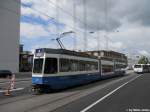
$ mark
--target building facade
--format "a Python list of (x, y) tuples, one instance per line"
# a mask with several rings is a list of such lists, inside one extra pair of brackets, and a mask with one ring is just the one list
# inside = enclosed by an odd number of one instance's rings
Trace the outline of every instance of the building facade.
[(86, 52), (87, 54), (96, 56), (100, 59), (106, 58), (109, 59), (114, 59), (116, 61), (121, 62), (125, 62), (127, 64), (128, 63), (127, 58), (127, 56), (125, 54), (113, 51), (110, 51), (102, 50), (100, 51), (88, 51)]
[(31, 72), (32, 71), (33, 59), (33, 53), (29, 51), (24, 51), (23, 49), (23, 45), (20, 45), (20, 49), (19, 62), (19, 72)]
[(11, 70), (13, 72), (19, 72), (19, 53), (20, 29), (20, 0), (0, 0), (0, 70)]

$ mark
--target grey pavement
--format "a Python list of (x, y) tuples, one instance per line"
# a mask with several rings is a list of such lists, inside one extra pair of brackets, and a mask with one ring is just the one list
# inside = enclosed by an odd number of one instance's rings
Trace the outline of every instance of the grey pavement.
[[(14, 80), (18, 82), (19, 81), (27, 81), (32, 79), (30, 78), (17, 78)], [(0, 84), (3, 83), (9, 83), (10, 81), (10, 79), (0, 79)]]
[[(96, 82), (97, 83), (92, 83), (87, 85), (74, 88), (62, 91), (63, 92), (59, 92), (41, 95), (32, 95), (30, 92), (26, 92), (26, 94), (20, 93), (15, 93), (15, 95), (11, 97), (7, 98), (2, 98), (1, 102), (0, 103), (0, 110), (2, 110), (2, 112), (10, 112), (8, 111), (15, 112), (25, 111), (32, 112), (51, 112), (49, 111), (71, 112), (75, 111), (76, 112), (80, 111), (80, 110), (89, 105), (93, 102), (97, 100), (97, 98), (104, 96), (106, 94), (116, 88), (122, 84), (135, 77), (139, 75), (137, 74), (132, 74), (122, 77), (118, 77), (105, 80)], [(30, 82), (26, 82), (25, 85), (28, 85), (29, 83)], [(17, 104), (17, 108), (16, 106)]]
[(16, 78), (31, 78), (32, 77), (32, 73), (30, 72), (22, 72), (18, 73), (16, 73), (15, 72)]

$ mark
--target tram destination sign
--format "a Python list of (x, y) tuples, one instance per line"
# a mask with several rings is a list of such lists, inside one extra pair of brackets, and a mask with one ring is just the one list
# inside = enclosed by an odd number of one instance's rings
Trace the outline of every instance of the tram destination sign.
[(42, 49), (36, 49), (35, 51), (35, 55), (36, 57), (40, 57), (44, 56), (44, 50)]

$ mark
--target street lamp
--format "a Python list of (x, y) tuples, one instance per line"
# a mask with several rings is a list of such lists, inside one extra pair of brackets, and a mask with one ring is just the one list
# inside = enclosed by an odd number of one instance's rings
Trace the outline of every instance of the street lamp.
[(57, 38), (53, 39), (50, 40), (56, 40), (59, 45), (61, 49), (65, 49), (64, 45), (63, 44), (60, 39), (64, 37), (65, 35), (70, 34), (75, 32), (72, 31), (67, 31), (69, 32), (64, 32), (60, 34)]
[(65, 35), (70, 34), (75, 32), (71, 31), (67, 31), (69, 32), (65, 32), (61, 33), (59, 37), (58, 36), (59, 39), (64, 37)]

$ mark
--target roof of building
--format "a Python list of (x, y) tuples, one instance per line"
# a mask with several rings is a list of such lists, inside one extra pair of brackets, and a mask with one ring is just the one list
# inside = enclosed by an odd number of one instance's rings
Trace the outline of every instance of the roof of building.
[(118, 52), (110, 50), (96, 50), (92, 51), (85, 51), (88, 52), (106, 52), (116, 54), (121, 55), (125, 55), (125, 54)]

